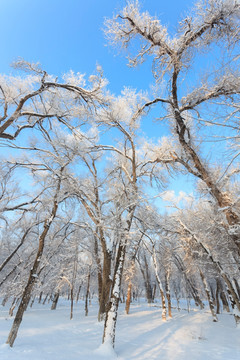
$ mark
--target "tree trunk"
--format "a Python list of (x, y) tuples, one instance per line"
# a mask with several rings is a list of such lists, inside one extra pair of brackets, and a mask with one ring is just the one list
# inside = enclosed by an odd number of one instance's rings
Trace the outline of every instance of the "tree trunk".
[(237, 280), (234, 278), (233, 277), (234, 286), (235, 284), (236, 291), (238, 295), (239, 300), (240, 298), (240, 287)]
[(2, 306), (5, 306), (9, 298), (9, 296), (7, 295), (5, 295), (2, 301)]
[(167, 312), (166, 307), (166, 302), (165, 297), (161, 280), (159, 274), (158, 269), (158, 265), (156, 256), (155, 247), (153, 243), (152, 244), (152, 256), (155, 273), (156, 278), (159, 288), (161, 297), (162, 305), (162, 320), (165, 321), (166, 321), (166, 316)]
[(206, 184), (208, 188), (210, 193), (216, 201), (219, 207), (222, 208), (229, 226), (229, 234), (233, 241), (235, 245), (238, 252), (238, 256), (240, 257), (240, 248), (239, 233), (238, 235), (234, 233), (234, 226), (236, 225), (240, 228), (240, 219), (238, 215), (231, 209), (232, 205), (232, 202), (228, 194), (224, 193), (218, 188), (217, 183), (213, 179), (210, 172), (206, 168), (194, 149), (189, 138), (188, 142), (186, 139), (186, 135), (189, 134), (188, 130), (185, 124), (183, 117), (178, 109), (177, 90), (176, 83), (173, 87), (173, 92), (174, 102), (175, 106), (174, 111), (175, 116), (177, 133), (179, 138), (179, 141), (186, 154), (190, 157), (193, 162), (196, 171), (192, 170), (191, 172), (191, 167), (185, 163), (182, 164), (195, 176), (199, 178)]
[(80, 285), (78, 289), (77, 295), (76, 298), (76, 304), (79, 300), (80, 294), (82, 285)]
[[(97, 269), (98, 285), (98, 296), (99, 306), (101, 301), (102, 287), (102, 268), (100, 259), (99, 255), (98, 246), (97, 236), (94, 236), (94, 250), (95, 260), (97, 265)], [(97, 230), (96, 231), (97, 233)]]
[(34, 296), (30, 305), (30, 307), (32, 307), (35, 301), (35, 296)]
[(15, 297), (13, 301), (9, 310), (9, 315), (12, 316), (13, 316), (13, 312), (17, 304), (19, 299)]
[(193, 298), (195, 302), (196, 306), (199, 306), (201, 310), (204, 309), (204, 305), (202, 301), (199, 296), (198, 292), (196, 288), (192, 282), (188, 277), (186, 273), (187, 273), (185, 266), (182, 260), (179, 256), (175, 255), (174, 256), (174, 257), (176, 261), (176, 265), (183, 275), (185, 279), (186, 285)]
[(226, 310), (224, 311), (230, 312), (230, 310), (227, 298), (225, 294), (221, 280), (218, 277), (217, 280), (217, 285), (219, 288), (220, 298), (222, 302), (223, 307), (223, 311)]
[(171, 319), (172, 317), (171, 305), (171, 301), (170, 284), (169, 280), (170, 278), (170, 271), (167, 271), (165, 278), (166, 290), (166, 296), (168, 303), (168, 314)]
[(89, 292), (90, 286), (91, 270), (91, 265), (89, 268), (87, 279), (87, 285), (85, 299), (85, 316), (89, 315), (88, 314), (88, 304)]
[[(213, 264), (215, 268), (219, 273), (225, 282), (227, 289), (232, 305), (233, 309), (237, 308), (236, 312), (237, 310), (240, 314), (240, 302), (237, 294), (233, 286), (231, 281), (228, 277), (228, 276), (223, 269), (219, 261), (214, 259), (213, 256), (208, 248), (201, 241), (187, 226), (183, 224), (181, 220), (179, 220), (180, 224), (184, 228), (188, 235), (190, 234), (191, 235), (193, 240), (203, 249), (208, 258)], [(238, 324), (239, 321), (239, 317), (236, 313), (235, 319)]]
[(148, 265), (145, 254), (144, 255), (144, 268), (142, 265), (140, 261), (138, 261), (140, 270), (142, 274), (144, 281), (144, 285), (145, 289), (146, 297), (148, 304), (151, 304), (153, 301), (152, 293), (152, 289), (150, 275)]
[(44, 299), (43, 301), (43, 305), (45, 305), (46, 302), (49, 294), (47, 294)]
[(104, 257), (103, 263), (102, 284), (99, 306), (98, 319), (98, 321), (103, 321), (106, 313), (106, 309), (109, 302), (110, 292), (112, 283), (111, 278), (111, 252), (106, 249), (103, 253)]
[(0, 273), (3, 269), (12, 258), (19, 249), (23, 244), (28, 234), (31, 229), (32, 228), (28, 228), (25, 232), (21, 239), (20, 243), (19, 244), (5, 260), (0, 266)]
[(59, 299), (60, 292), (59, 290), (55, 292), (51, 307), (51, 310), (56, 310), (58, 301)]
[(73, 312), (74, 296), (74, 290), (73, 283), (70, 290), (70, 305), (71, 303), (70, 308), (70, 320), (72, 320), (73, 316)]
[(22, 298), (15, 317), (13, 324), (11, 329), (6, 343), (12, 347), (17, 336), (18, 331), (22, 321), (23, 315), (27, 308), (30, 301), (32, 290), (36, 281), (38, 277), (37, 273), (40, 265), (40, 261), (43, 253), (45, 241), (46, 236), (53, 221), (56, 215), (58, 207), (57, 197), (60, 189), (61, 179), (58, 182), (57, 190), (54, 197), (53, 207), (51, 213), (50, 217), (44, 221), (43, 231), (39, 238), (38, 248), (34, 263), (30, 271), (29, 277), (27, 283), (23, 292)]
[(129, 280), (127, 294), (126, 306), (125, 307), (126, 314), (129, 314), (131, 299), (131, 295), (132, 285), (131, 280)]
[(165, 296), (163, 290), (161, 285), (160, 290), (162, 305), (162, 320), (165, 321), (166, 321), (166, 313), (167, 315), (166, 303)]
[(199, 268), (200, 276), (201, 278), (204, 286), (205, 292), (206, 293), (209, 304), (209, 307), (213, 318), (213, 322), (217, 322), (218, 321), (216, 313), (214, 307), (213, 301), (210, 290), (208, 286), (207, 281), (204, 275), (200, 269)]
[(42, 296), (43, 294), (41, 290), (39, 297), (38, 303), (40, 304), (42, 299)]
[(216, 291), (215, 295), (216, 299), (216, 314), (220, 314), (220, 303), (219, 298), (220, 292), (220, 288), (218, 280), (216, 280)]
[(127, 238), (121, 239), (119, 244), (116, 261), (114, 275), (113, 279), (113, 283), (110, 302), (109, 303), (109, 308), (106, 314), (105, 322), (104, 327), (103, 338), (102, 343), (110, 343), (114, 349), (115, 343), (115, 335), (117, 318), (118, 310), (120, 295), (121, 285), (123, 270), (125, 257), (126, 253)]

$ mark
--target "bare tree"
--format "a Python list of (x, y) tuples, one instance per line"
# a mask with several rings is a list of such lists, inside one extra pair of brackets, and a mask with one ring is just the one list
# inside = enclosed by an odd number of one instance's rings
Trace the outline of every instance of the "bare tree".
[(89, 85), (87, 86), (83, 75), (79, 73), (75, 74), (71, 71), (63, 76), (63, 82), (59, 82), (57, 77), (48, 75), (46, 71), (42, 70), (39, 64), (34, 64), (20, 59), (13, 64), (13, 67), (24, 71), (30, 74), (23, 77), (19, 77), (0, 75), (0, 107), (2, 114), (0, 118), (0, 138), (5, 139), (12, 140), (16, 139), (23, 130), (27, 128), (34, 128), (37, 124), (41, 125), (45, 119), (50, 122), (54, 119), (70, 126), (70, 120), (76, 115), (77, 109), (82, 108), (92, 109), (105, 104), (105, 100), (102, 90), (106, 83), (103, 77), (102, 70), (98, 66), (97, 73), (89, 77)]
[(48, 217), (44, 221), (43, 230), (38, 240), (38, 248), (36, 256), (32, 267), (29, 276), (29, 278), (25, 287), (14, 321), (7, 340), (7, 343), (12, 347), (17, 336), (18, 331), (22, 321), (23, 315), (27, 308), (31, 297), (32, 288), (36, 282), (38, 270), (40, 266), (40, 263), (44, 248), (45, 240), (48, 232), (53, 221), (56, 216), (59, 202), (58, 197), (59, 192), (61, 187), (62, 175), (64, 168), (61, 168), (59, 176), (57, 182), (55, 193), (53, 199), (53, 203), (51, 211)]
[[(190, 173), (203, 182), (211, 195), (222, 210), (226, 217), (229, 232), (240, 256), (239, 228), (240, 222), (239, 214), (234, 209), (235, 199), (232, 198), (231, 193), (220, 187), (214, 170), (200, 154), (198, 141), (194, 134), (193, 118), (197, 115), (196, 123), (204, 122), (204, 109), (213, 105), (214, 110), (218, 109), (220, 116), (232, 101), (236, 104), (240, 91), (239, 72), (237, 66), (240, 57), (235, 56), (239, 42), (239, 2), (234, 0), (226, 1), (207, 0), (197, 2), (191, 14), (179, 22), (178, 32), (176, 36), (171, 38), (166, 29), (156, 17), (152, 17), (148, 12), (141, 12), (139, 1), (128, 1), (126, 6), (119, 15), (106, 21), (106, 35), (113, 44), (120, 44), (126, 49), (135, 39), (142, 40), (133, 48), (137, 49), (135, 55), (130, 56), (129, 61), (130, 66), (135, 66), (144, 61), (149, 55), (153, 60), (153, 74), (158, 85), (163, 80), (167, 85), (162, 97), (158, 96), (147, 102), (138, 110), (138, 114), (143, 112), (157, 103), (163, 105), (163, 112), (167, 114), (162, 116), (168, 118), (172, 124), (174, 138), (178, 140), (178, 146), (169, 153), (168, 159), (162, 158), (156, 154), (155, 161), (182, 165)], [(192, 90), (187, 90), (192, 87), (186, 83), (191, 69), (195, 69), (194, 64), (195, 57), (202, 51), (214, 50), (218, 45), (224, 48), (224, 55), (218, 69), (214, 73), (214, 77), (207, 69), (201, 84), (201, 74), (198, 82)], [(234, 109), (225, 120), (232, 123), (238, 118)], [(208, 120), (213, 123), (215, 119)], [(221, 123), (223, 127), (225, 123)]]

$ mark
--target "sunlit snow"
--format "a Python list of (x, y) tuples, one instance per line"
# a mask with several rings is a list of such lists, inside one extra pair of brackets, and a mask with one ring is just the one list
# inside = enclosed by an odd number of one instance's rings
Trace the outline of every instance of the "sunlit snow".
[(207, 309), (200, 311), (192, 307), (188, 313), (186, 304), (182, 303), (183, 309), (179, 312), (173, 308), (173, 318), (165, 322), (161, 321), (161, 308), (158, 302), (149, 306), (145, 302), (132, 304), (129, 315), (125, 315), (124, 308), (125, 304), (120, 305), (116, 335), (115, 351), (107, 344), (101, 345), (103, 323), (98, 323), (97, 318), (98, 307), (94, 300), (89, 309), (89, 317), (84, 317), (84, 305), (82, 301), (75, 306), (73, 320), (69, 320), (70, 310), (70, 305), (68, 301), (62, 299), (55, 312), (50, 310), (51, 304), (43, 305), (35, 303), (32, 308), (27, 310), (16, 341), (13, 348), (5, 344), (13, 319), (8, 316), (8, 306), (0, 307), (0, 360), (71, 360), (75, 359), (82, 360), (112, 360), (116, 359), (123, 360), (213, 360), (217, 359), (232, 360), (239, 360), (240, 352), (239, 329), (236, 328), (233, 316), (227, 313), (219, 315), (219, 323), (213, 323), (210, 313)]

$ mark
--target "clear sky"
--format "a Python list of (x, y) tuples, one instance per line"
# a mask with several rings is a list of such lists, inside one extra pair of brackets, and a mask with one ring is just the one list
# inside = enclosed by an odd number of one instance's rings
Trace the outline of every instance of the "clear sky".
[[(126, 65), (126, 61), (123, 54), (117, 54), (115, 49), (108, 47), (102, 30), (105, 17), (110, 17), (125, 5), (125, 0), (0, 0), (0, 24), (1, 44), (0, 73), (8, 73), (12, 71), (9, 65), (16, 57), (21, 57), (28, 61), (40, 62), (45, 70), (50, 74), (60, 75), (71, 69), (75, 71), (89, 75), (93, 72), (97, 63), (102, 66), (105, 74), (109, 81), (110, 90), (115, 93), (119, 93), (124, 85), (146, 90), (151, 78), (150, 69), (146, 65), (138, 69), (129, 69)], [(187, 9), (192, 7), (195, 1), (191, 0), (141, 0), (143, 10), (147, 10), (153, 15), (157, 15), (165, 25), (169, 25), (170, 32), (174, 32), (178, 19), (184, 14)]]
[[(104, 71), (105, 76), (109, 81), (109, 90), (118, 95), (125, 85), (139, 89), (148, 89), (151, 81), (151, 66), (146, 64), (136, 69), (127, 68), (127, 62), (123, 54), (108, 46), (103, 31), (104, 18), (110, 17), (125, 6), (125, 0), (0, 0), (0, 24), (1, 42), (0, 73), (10, 73), (15, 71), (10, 67), (11, 62), (20, 57), (33, 62), (40, 62), (42, 66), (49, 74), (60, 75), (71, 70), (89, 75), (95, 70), (96, 64), (100, 64)], [(156, 15), (165, 25), (169, 25), (170, 33), (174, 34), (178, 20), (194, 5), (195, 0), (140, 0), (143, 10), (148, 10), (151, 15)], [(183, 189), (183, 184), (178, 180), (173, 187), (177, 190)], [(145, 132), (147, 127), (152, 127), (148, 122), (144, 129)]]

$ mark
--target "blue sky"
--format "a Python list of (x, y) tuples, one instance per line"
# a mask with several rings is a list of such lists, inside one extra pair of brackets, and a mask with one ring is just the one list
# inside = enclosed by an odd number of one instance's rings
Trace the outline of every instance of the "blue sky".
[[(89, 75), (93, 72), (97, 63), (103, 67), (104, 72), (110, 83), (110, 90), (115, 93), (119, 93), (124, 85), (136, 88), (148, 88), (151, 69), (147, 65), (135, 70), (128, 68), (123, 54), (116, 54), (116, 50), (108, 47), (102, 30), (105, 17), (110, 17), (125, 4), (124, 0), (33, 0), (0, 0), (0, 20), (1, 46), (0, 73), (8, 73), (12, 71), (9, 65), (16, 57), (21, 57), (28, 61), (40, 62), (46, 71), (51, 74), (60, 75), (71, 69)], [(185, 13), (186, 9), (193, 6), (194, 0), (181, 1), (177, 0), (144, 0), (141, 2), (144, 10), (148, 10), (152, 15), (156, 15), (161, 18), (163, 23), (169, 25), (170, 32), (174, 32), (179, 17)]]
[[(118, 95), (125, 85), (140, 89), (148, 89), (151, 81), (151, 67), (147, 63), (136, 69), (127, 68), (127, 62), (122, 52), (117, 54), (115, 49), (108, 46), (103, 32), (104, 18), (110, 17), (125, 5), (124, 0), (41, 0), (0, 0), (0, 22), (1, 44), (0, 73), (7, 73), (15, 72), (10, 66), (11, 62), (20, 57), (33, 62), (40, 62), (42, 66), (49, 74), (60, 75), (71, 70), (89, 75), (95, 70), (96, 64), (100, 64), (109, 83), (109, 90)], [(194, 4), (195, 0), (187, 0), (183, 1), (177, 0), (141, 0), (142, 10), (147, 10), (153, 15), (157, 15), (165, 25), (169, 26), (170, 33), (174, 34), (178, 21)], [(183, 188), (186, 177), (181, 181), (174, 181), (174, 187), (177, 192)], [(151, 136), (151, 124), (144, 121), (144, 131), (148, 130)], [(161, 136), (160, 128), (156, 136)]]

